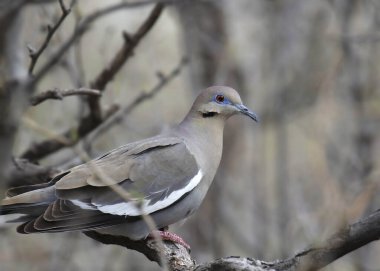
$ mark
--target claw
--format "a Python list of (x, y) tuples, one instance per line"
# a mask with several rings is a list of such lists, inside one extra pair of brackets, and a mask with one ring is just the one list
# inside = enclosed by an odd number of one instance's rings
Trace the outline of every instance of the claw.
[[(161, 237), (163, 241), (171, 241), (173, 242), (181, 245), (187, 249), (190, 250), (190, 246), (179, 236), (175, 234), (168, 231), (166, 231), (156, 230), (155, 233)], [(154, 238), (154, 236), (152, 233), (148, 235), (148, 238)]]

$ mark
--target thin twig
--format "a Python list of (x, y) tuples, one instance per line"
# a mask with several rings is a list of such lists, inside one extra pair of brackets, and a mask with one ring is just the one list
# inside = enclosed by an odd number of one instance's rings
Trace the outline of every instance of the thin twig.
[[(133, 50), (141, 39), (149, 30), (157, 20), (159, 15), (160, 15), (163, 8), (161, 4), (157, 5), (137, 32), (133, 37), (134, 42), (128, 44), (124, 43), (123, 47), (107, 68), (102, 71), (95, 81), (91, 84), (93, 89), (104, 89), (105, 85), (110, 81), (126, 60), (132, 53)], [(90, 113), (82, 119), (77, 127), (69, 129), (63, 136), (67, 137), (67, 136), (71, 137), (71, 134), (80, 135), (72, 141), (74, 145), (79, 139), (87, 134), (98, 126), (105, 119), (102, 116), (100, 106), (98, 99), (89, 99), (90, 109)], [(66, 146), (60, 143), (49, 140), (39, 143), (41, 144), (36, 144), (23, 154), (22, 158), (38, 159), (43, 157)], [(141, 6), (142, 4), (155, 3), (154, 1), (144, 1), (146, 2), (134, 3), (122, 3), (94, 13), (84, 18), (80, 24), (79, 22), (77, 29), (85, 31), (85, 26), (100, 16), (108, 13), (122, 7), (133, 7)], [(35, 78), (39, 78), (37, 74)]]
[(106, 121), (105, 121), (94, 130), (84, 141), (84, 145), (87, 146), (93, 142), (96, 138), (110, 129), (114, 125), (119, 123), (132, 111), (139, 105), (143, 102), (153, 97), (170, 82), (177, 76), (179, 75), (183, 67), (187, 65), (188, 59), (184, 57), (176, 67), (165, 77), (161, 72), (159, 77), (159, 81), (150, 91), (146, 92), (142, 92), (127, 106), (121, 109)]
[(136, 32), (134, 35), (130, 35), (123, 31), (124, 42), (122, 46), (112, 59), (108, 66), (104, 68), (90, 85), (92, 89), (93, 88), (103, 90), (109, 82), (113, 79), (115, 75), (120, 69), (127, 59), (133, 56), (133, 51), (142, 39), (149, 31), (154, 25), (157, 21), (161, 14), (164, 7), (164, 4), (157, 4), (152, 10), (146, 19)]
[[(99, 75), (92, 85), (96, 86), (97, 85), (103, 89), (107, 83), (112, 79), (115, 74), (120, 68), (127, 58), (131, 55), (133, 50), (140, 40), (151, 28), (156, 21), (162, 10), (162, 4), (156, 6), (148, 18), (139, 29), (133, 38), (133, 43), (129, 43), (128, 46), (123, 46), (121, 53), (116, 55), (110, 66)], [(91, 113), (81, 120), (77, 128), (71, 129), (63, 134), (66, 137), (73, 134), (83, 136), (98, 126), (102, 121), (101, 111), (98, 99), (89, 99)], [(29, 150), (23, 154), (23, 158), (38, 159), (66, 146), (57, 142), (53, 142), (50, 140), (35, 145)], [(86, 17), (79, 23), (76, 31), (85, 31), (88, 24), (89, 24), (97, 18), (108, 13), (123, 7), (137, 7), (146, 4), (158, 2), (159, 1), (144, 1), (146, 2), (132, 3), (122, 3), (94, 13)], [(34, 80), (38, 81), (38, 77), (41, 76), (41, 72), (35, 76)], [(54, 65), (52, 61), (55, 57), (53, 56), (49, 62)], [(74, 145), (77, 141), (78, 137), (77, 136), (73, 142)], [(75, 40), (75, 34), (71, 37)], [(66, 45), (63, 43), (62, 48)], [(40, 70), (43, 71), (44, 67)]]
[[(98, 89), (102, 91), (104, 90), (106, 86), (114, 77), (120, 70), (121, 68), (132, 55), (134, 50), (137, 46), (141, 40), (149, 31), (154, 25), (157, 21), (161, 14), (164, 7), (164, 4), (157, 4), (150, 13), (147, 18), (139, 28), (136, 33), (130, 36), (123, 32), (124, 42), (122, 46), (112, 59), (109, 65), (102, 70), (92, 83), (90, 83), (90, 88)], [(88, 103), (90, 111), (90, 116), (92, 116), (94, 123), (101, 121), (101, 109), (99, 99), (99, 97), (88, 97)]]
[(156, 231), (157, 227), (154, 221), (149, 214), (146, 213), (139, 202), (131, 196), (129, 192), (120, 186), (115, 184), (114, 180), (110, 178), (106, 172), (105, 172), (93, 162), (87, 153), (83, 150), (78, 148), (74, 148), (74, 151), (79, 155), (82, 160), (86, 162), (89, 167), (94, 175), (110, 189), (117, 194), (127, 202), (135, 202), (135, 207), (141, 211), (141, 217), (146, 224), (158, 246), (157, 254), (159, 261), (158, 263), (161, 265), (163, 271), (168, 271), (167, 262), (163, 253), (164, 249), (163, 241)]
[(66, 8), (65, 4), (64, 4), (63, 0), (59, 0), (59, 3), (62, 13), (59, 19), (54, 26), (48, 25), (47, 26), (47, 34), (44, 41), (41, 45), (39, 49), (36, 51), (28, 45), (29, 55), (31, 59), (28, 71), (30, 75), (32, 74), (35, 66), (40, 56), (44, 51), (47, 47), (51, 39), (57, 30), (65, 19), (69, 14), (71, 11), (71, 5), (70, 8)]
[[(185, 66), (188, 61), (186, 58), (183, 58), (178, 66), (172, 70), (172, 71), (167, 77), (158, 77), (161, 79), (158, 83), (151, 91), (142, 93), (128, 106), (120, 110), (114, 107), (108, 110), (103, 120), (103, 124), (97, 126), (87, 125), (77, 127), (77, 126), (72, 127), (62, 134), (61, 137), (66, 139), (68, 142), (59, 141), (55, 138), (50, 139), (34, 144), (27, 149), (20, 157), (31, 160), (38, 160), (44, 157), (65, 147), (74, 145), (91, 132), (95, 131), (86, 138), (84, 144), (90, 144), (96, 138), (107, 130), (113, 125), (118, 123), (141, 103), (157, 94), (157, 93), (180, 73), (181, 69)], [(113, 117), (112, 116), (117, 113), (117, 116)], [(112, 120), (108, 121), (111, 116)]]
[[(72, 145), (72, 141), (67, 137), (56, 133), (50, 130), (43, 126), (42, 126), (32, 119), (25, 116), (22, 118), (22, 122), (31, 129), (32, 129), (42, 134), (46, 135), (46, 136), (54, 139), (55, 141), (65, 145), (68, 146)], [(20, 157), (23, 158), (25, 157)]]
[(134, 2), (132, 3), (128, 2), (124, 2), (113, 5), (101, 10), (92, 13), (83, 18), (81, 22), (77, 26), (72, 33), (68, 38), (56, 51), (49, 59), (40, 69), (35, 75), (30, 84), (36, 84), (53, 66), (57, 64), (59, 60), (72, 45), (88, 30), (90, 25), (95, 21), (100, 18), (113, 12), (126, 8), (136, 8), (148, 5), (159, 3), (168, 4), (172, 4), (178, 1), (173, 0), (146, 0), (144, 1)]
[[(40, 159), (65, 147), (72, 146), (79, 142), (81, 138), (92, 130), (92, 126), (83, 126), (78, 128), (76, 126), (69, 129), (58, 137), (55, 136), (47, 140), (43, 141), (39, 143), (32, 144), (21, 156), (21, 158), (29, 159), (30, 160), (35, 161)], [(118, 110), (118, 106), (114, 105), (107, 110), (104, 117), (104, 122)]]
[[(82, 160), (86, 162), (88, 166), (91, 170), (94, 175), (110, 189), (112, 190), (121, 197), (127, 202), (131, 201), (136, 203), (135, 206), (142, 212), (141, 217), (148, 227), (149, 231), (152, 233), (153, 237), (157, 244), (158, 249), (157, 250), (158, 261), (164, 271), (168, 271), (167, 261), (163, 252), (165, 247), (164, 246), (162, 238), (156, 233), (157, 227), (154, 221), (149, 214), (146, 214), (139, 201), (135, 199), (130, 195), (128, 191), (122, 188), (121, 186), (115, 185), (114, 180), (111, 179), (106, 172), (105, 172), (94, 163), (86, 152), (82, 149), (76, 147), (72, 149)], [(30, 127), (44, 135), (57, 137), (61, 141), (68, 145), (71, 143), (59, 135), (42, 126), (33, 120), (25, 117), (23, 120)]]
[(74, 89), (61, 89), (55, 88), (38, 94), (32, 97), (30, 100), (31, 105), (35, 106), (47, 100), (47, 99), (51, 99), (62, 100), (65, 96), (82, 95), (97, 96), (101, 96), (101, 92), (99, 90), (93, 89), (84, 88)]

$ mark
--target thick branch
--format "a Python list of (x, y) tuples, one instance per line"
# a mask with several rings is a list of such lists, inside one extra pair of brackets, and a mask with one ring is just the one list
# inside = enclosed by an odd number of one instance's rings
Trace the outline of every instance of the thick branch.
[[(208, 271), (215, 270), (221, 271), (234, 270), (265, 271), (265, 270), (288, 271), (313, 271), (318, 270), (333, 262), (339, 258), (367, 244), (380, 238), (380, 210), (377, 211), (365, 218), (342, 229), (320, 244), (296, 254), (294, 257), (284, 260), (269, 262), (240, 257), (226, 257), (207, 263), (201, 264), (195, 267), (194, 261), (188, 253), (183, 253), (183, 247), (165, 241), (165, 250), (164, 254), (167, 259), (171, 270), (183, 270)], [(149, 241), (133, 241), (123, 237), (106, 236), (98, 234), (94, 232), (87, 232), (86, 235), (96, 240), (106, 244), (114, 244), (118, 245), (141, 252), (149, 259), (159, 263), (157, 247)], [(181, 264), (180, 269), (176, 265), (179, 261)]]
[(93, 89), (82, 88), (76, 89), (61, 89), (55, 88), (38, 94), (32, 97), (30, 100), (31, 105), (35, 106), (47, 100), (47, 99), (51, 99), (62, 100), (65, 96), (82, 95), (97, 96), (101, 96), (101, 92), (99, 90)]
[[(264, 270), (291, 271), (313, 271), (318, 270), (324, 267), (345, 255), (369, 243), (380, 239), (380, 210), (377, 211), (365, 218), (344, 228), (331, 236), (320, 244), (316, 245), (297, 254), (293, 257), (285, 260), (270, 262), (260, 262)], [(231, 270), (229, 269), (205, 269), (198, 266), (197, 271), (204, 270)], [(229, 258), (225, 258), (217, 260), (223, 264), (229, 262)], [(235, 259), (237, 261), (242, 261), (246, 262), (248, 258), (239, 258), (239, 260)], [(235, 269), (238, 270), (244, 270), (242, 269)], [(252, 270), (250, 269), (243, 269), (246, 270)], [(211, 266), (209, 262), (208, 266)]]
[[(113, 244), (125, 247), (129, 249), (135, 250), (145, 255), (149, 260), (154, 261), (160, 264), (160, 252), (159, 247), (155, 241), (151, 239), (136, 241), (130, 239), (122, 236), (116, 236), (101, 234), (94, 231), (83, 232), (84, 234), (91, 238), (104, 244)], [(166, 259), (170, 270), (188, 270), (192, 269), (195, 265), (195, 261), (191, 258), (189, 253), (187, 249), (181, 245), (172, 243), (173, 242), (164, 241), (164, 246), (163, 251), (161, 251)]]
[[(343, 256), (369, 243), (380, 239), (380, 210), (378, 210), (367, 217), (342, 229), (320, 244), (304, 251), (296, 254), (290, 261), (295, 262), (296, 270), (306, 270), (310, 271), (314, 270), (318, 270), (322, 268)], [(289, 261), (283, 261), (286, 263)]]
[(231, 270), (238, 271), (268, 271), (267, 265), (259, 260), (248, 258), (244, 258), (236, 256), (232, 256), (228, 257), (222, 258), (211, 262), (199, 265), (193, 271), (233, 271)]

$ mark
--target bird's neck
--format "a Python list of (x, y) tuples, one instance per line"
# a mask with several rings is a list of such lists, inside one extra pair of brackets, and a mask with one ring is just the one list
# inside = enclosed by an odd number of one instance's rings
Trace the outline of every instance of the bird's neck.
[(223, 145), (223, 133), (225, 120), (218, 117), (202, 117), (202, 115), (188, 114), (186, 118), (178, 125), (177, 130), (182, 137), (186, 140), (188, 144), (192, 145), (192, 149), (198, 152), (197, 157), (202, 157), (200, 162), (202, 166), (216, 171), (221, 158)]
[(200, 139), (206, 140), (206, 142), (211, 143), (210, 141), (222, 144), (224, 126), (225, 124), (225, 119), (221, 117), (217, 116), (207, 117), (200, 114), (193, 114), (189, 113), (186, 117), (178, 126), (182, 133), (187, 136), (194, 136)]

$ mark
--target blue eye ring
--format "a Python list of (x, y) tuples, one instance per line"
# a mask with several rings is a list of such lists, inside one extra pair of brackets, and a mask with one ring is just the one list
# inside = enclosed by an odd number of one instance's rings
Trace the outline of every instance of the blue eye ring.
[(225, 99), (224, 95), (219, 94), (215, 96), (215, 101), (218, 103), (224, 103)]

